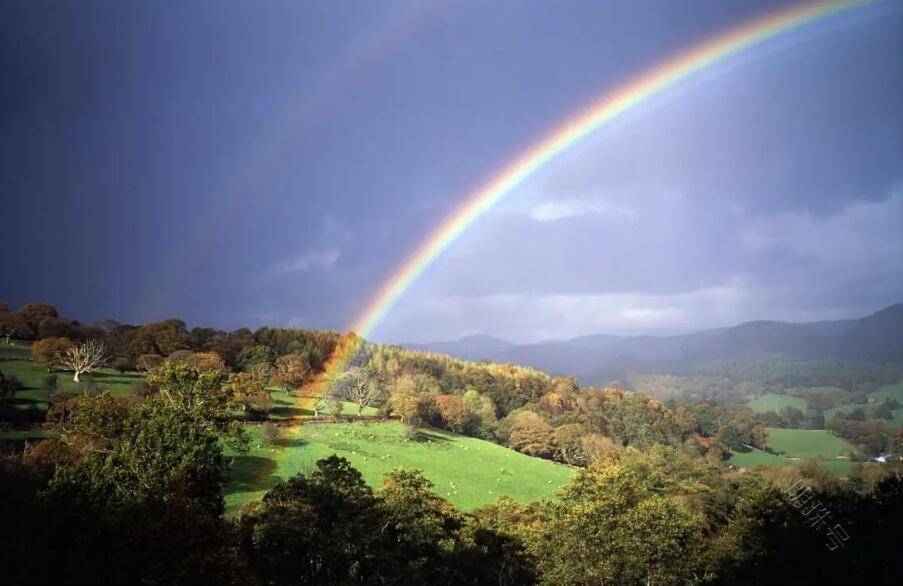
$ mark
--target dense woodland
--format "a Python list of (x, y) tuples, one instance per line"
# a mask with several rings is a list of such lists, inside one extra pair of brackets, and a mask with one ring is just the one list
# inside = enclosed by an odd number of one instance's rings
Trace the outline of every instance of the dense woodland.
[[(89, 326), (64, 318), (49, 304), (29, 304), (14, 311), (0, 304), (0, 333), (8, 339), (33, 340), (31, 359), (46, 366), (49, 377), (80, 375), (78, 393), (55, 392), (47, 412), (13, 408), (16, 380), (0, 375), (3, 421), (10, 430), (41, 425), (52, 437), (6, 453), (0, 463), (0, 504), (6, 527), (0, 545), (12, 583), (108, 582), (117, 583), (352, 584), (497, 584), (890, 583), (902, 570), (895, 540), (903, 513), (903, 471), (899, 464), (857, 468), (843, 480), (809, 463), (793, 468), (757, 472), (732, 469), (724, 460), (730, 449), (767, 448), (766, 426), (785, 423), (729, 402), (666, 403), (626, 388), (582, 388), (575, 380), (509, 364), (466, 361), (362, 341), (352, 334), (281, 328), (227, 331), (188, 327), (178, 319), (135, 326), (110, 321)], [(352, 345), (358, 350), (319, 402), (325, 412), (338, 397), (404, 422), (411, 437), (432, 426), (496, 442), (531, 456), (555, 460), (580, 469), (556, 500), (525, 504), (506, 499), (466, 514), (439, 496), (421, 473), (399, 470), (386, 476), (382, 487), (374, 491), (343, 458), (320, 460), (315, 471), (277, 484), (260, 502), (251, 502), (234, 517), (224, 518), (222, 490), (230, 465), (223, 449), (246, 450), (248, 425), (268, 425), (271, 387), (298, 393), (318, 376), (334, 351)], [(899, 431), (883, 428), (865, 415), (832, 422), (835, 433), (881, 450), (903, 448)], [(128, 396), (113, 396), (91, 379), (91, 370), (102, 364), (146, 375)]]

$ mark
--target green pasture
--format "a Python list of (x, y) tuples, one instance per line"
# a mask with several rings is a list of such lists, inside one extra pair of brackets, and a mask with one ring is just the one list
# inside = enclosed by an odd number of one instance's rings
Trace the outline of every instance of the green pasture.
[[(843, 405), (829, 409), (824, 411), (825, 420), (829, 421), (836, 418), (841, 414), (846, 415), (860, 407), (864, 412), (867, 419), (872, 417), (872, 410), (880, 404), (879, 402), (864, 404), (851, 404)], [(887, 426), (896, 428), (903, 427), (903, 408), (892, 410), (893, 418), (889, 420), (884, 420)]]
[(746, 405), (756, 413), (774, 412), (778, 413), (786, 407), (793, 407), (798, 409), (802, 412), (806, 412), (807, 403), (805, 399), (789, 395), (771, 393), (767, 393), (750, 400)]
[[(33, 406), (42, 410), (47, 410), (50, 394), (45, 381), (48, 376), (56, 375), (60, 390), (64, 392), (73, 392), (79, 389), (79, 385), (73, 381), (73, 376), (71, 372), (60, 371), (48, 372), (45, 367), (30, 361), (31, 343), (16, 341), (10, 345), (0, 342), (0, 372), (7, 376), (14, 375), (26, 389), (17, 392), (13, 402), (17, 407), (26, 408)], [(135, 385), (144, 378), (139, 372), (121, 373), (112, 369), (104, 368), (80, 377), (84, 383), (92, 379), (98, 389), (110, 391), (113, 395), (125, 395), (130, 393)]]
[(780, 467), (799, 465), (798, 461), (794, 460), (757, 449), (749, 449), (748, 451), (742, 452), (734, 452), (728, 460), (730, 464), (738, 467), (751, 469), (757, 466)]
[(775, 452), (791, 458), (810, 458), (822, 460), (829, 460), (852, 453), (858, 453), (858, 448), (825, 430), (787, 429), (779, 428), (769, 428), (768, 446)]
[[(753, 469), (759, 466), (778, 468), (783, 467), (800, 465), (802, 460), (790, 458), (756, 449), (750, 449), (749, 451), (732, 453), (728, 461), (731, 465), (742, 468)], [(846, 476), (860, 463), (847, 460), (818, 460), (816, 465), (839, 476)], [(864, 465), (872, 465), (868, 463)]]
[(438, 430), (421, 431), (415, 438), (407, 438), (400, 423), (389, 422), (375, 423), (358, 422), (335, 424), (311, 424), (289, 430), (278, 447), (267, 446), (261, 442), (259, 427), (248, 427), (253, 439), (250, 454), (233, 457), (232, 476), (224, 491), (228, 514), (234, 513), (247, 501), (261, 498), (278, 480), (312, 470), (316, 461), (334, 454), (347, 458), (370, 485), (378, 489), (382, 484), (383, 475), (396, 468), (419, 469), (434, 483), (436, 492), (463, 510), (472, 510), (506, 496), (525, 502), (553, 496), (556, 490), (572, 478), (573, 469), (545, 460), (528, 456), (487, 441)]
[(844, 404), (824, 411), (824, 416), (826, 421), (836, 418), (840, 415), (847, 415), (857, 409), (861, 408), (867, 417), (869, 416), (871, 409), (875, 406), (872, 404)]

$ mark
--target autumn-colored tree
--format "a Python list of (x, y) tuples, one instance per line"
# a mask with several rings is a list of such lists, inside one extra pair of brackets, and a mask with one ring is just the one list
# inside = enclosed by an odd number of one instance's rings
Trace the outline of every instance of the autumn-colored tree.
[(141, 354), (135, 361), (136, 368), (140, 371), (149, 372), (160, 365), (164, 362), (164, 358), (157, 354)]
[(64, 337), (76, 340), (80, 340), (85, 337), (81, 327), (71, 320), (57, 317), (46, 317), (39, 322), (36, 331), (36, 338), (41, 339), (51, 337)]
[(230, 418), (232, 410), (241, 405), (231, 385), (224, 388), (225, 374), (218, 371), (201, 371), (196, 368), (182, 364), (163, 364), (151, 372), (148, 377), (148, 383), (159, 390), (165, 402), (173, 408), (195, 414), (205, 420), (224, 420)]
[(228, 382), (237, 401), (239, 401), (245, 411), (261, 413), (265, 414), (271, 409), (272, 403), (269, 392), (265, 389), (265, 381), (259, 373), (243, 372), (239, 373), (232, 373), (229, 375)]
[(399, 416), (406, 425), (412, 429), (420, 427), (431, 421), (435, 406), (434, 398), (439, 389), (437, 382), (427, 375), (404, 375), (396, 381), (395, 388), (389, 399), (389, 407), (392, 414)]
[(32, 332), (26, 320), (20, 314), (13, 312), (0, 312), (0, 335), (6, 344), (10, 344), (11, 338), (18, 338), (29, 339), (33, 337)]
[(30, 303), (19, 308), (18, 313), (26, 322), (30, 330), (30, 338), (37, 335), (39, 324), (46, 318), (59, 318), (58, 310), (52, 305), (44, 303)]
[(285, 390), (303, 385), (310, 373), (310, 368), (308, 363), (302, 356), (295, 354), (287, 354), (278, 358), (275, 362), (270, 374), (270, 380), (273, 385), (281, 386)]
[(570, 402), (566, 396), (555, 392), (550, 392), (539, 399), (539, 406), (552, 415), (559, 415), (571, 407)]
[(508, 437), (510, 447), (525, 454), (547, 458), (552, 456), (554, 452), (553, 429), (539, 414), (531, 411), (518, 411), (509, 416)]
[(601, 465), (609, 465), (620, 461), (625, 451), (624, 447), (614, 441), (610, 438), (596, 433), (591, 433), (582, 437), (583, 450), (589, 463)]
[(58, 434), (62, 441), (83, 451), (92, 451), (106, 449), (113, 440), (121, 434), (129, 409), (127, 400), (115, 398), (108, 391), (98, 394), (79, 394), (66, 396), (52, 404), (48, 411), (45, 426), (48, 430)]
[(556, 458), (568, 464), (576, 466), (582, 466), (587, 464), (588, 458), (584, 445), (583, 439), (587, 435), (588, 431), (584, 425), (576, 423), (562, 425), (556, 428), (553, 433), (553, 439), (555, 446), (556, 454)]
[(389, 399), (389, 405), (391, 414), (398, 416), (410, 428), (417, 428), (422, 426), (429, 421), (433, 405), (433, 401), (432, 397), (424, 396), (408, 390), (402, 389), (393, 392)]
[(472, 415), (461, 397), (457, 395), (443, 394), (436, 396), (435, 401), (438, 413), (445, 427), (451, 430), (459, 433), (463, 433), (472, 426)]
[(179, 349), (169, 354), (165, 359), (167, 363), (178, 364), (189, 364), (191, 360), (195, 353), (191, 350), (185, 349)]
[(223, 360), (216, 352), (197, 352), (186, 360), (186, 364), (194, 367), (200, 370), (215, 370), (222, 371), (227, 369)]
[(181, 320), (168, 320), (161, 322), (154, 322), (146, 324), (133, 333), (127, 347), (128, 354), (135, 359), (144, 354), (155, 354), (167, 356), (176, 351), (190, 349), (191, 337), (184, 324)]
[(73, 342), (68, 338), (50, 337), (34, 342), (32, 346), (31, 357), (32, 361), (42, 365), (46, 367), (48, 372), (63, 366), (63, 359), (66, 354), (73, 345)]

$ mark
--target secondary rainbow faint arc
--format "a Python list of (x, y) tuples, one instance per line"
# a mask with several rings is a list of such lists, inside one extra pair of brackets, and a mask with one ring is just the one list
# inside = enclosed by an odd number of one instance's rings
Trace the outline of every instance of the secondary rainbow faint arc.
[(623, 85), (603, 95), (582, 112), (570, 118), (511, 162), (478, 189), (466, 197), (465, 202), (434, 231), (385, 283), (352, 325), (351, 330), (365, 337), (379, 324), (406, 290), (469, 226), (543, 166), (593, 132), (639, 104), (693, 74), (733, 55), (787, 31), (851, 8), (872, 3), (877, 0), (848, 0), (807, 3), (775, 12), (731, 30), (664, 61)]

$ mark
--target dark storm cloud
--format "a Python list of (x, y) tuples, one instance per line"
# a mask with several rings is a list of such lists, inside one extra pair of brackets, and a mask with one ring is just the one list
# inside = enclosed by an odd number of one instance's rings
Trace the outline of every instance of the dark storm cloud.
[[(785, 2), (569, 3), (567, 10), (541, 3), (306, 2), (128, 4), (94, 0), (76, 5), (12, 1), (0, 6), (0, 172), (5, 224), (0, 243), (6, 257), (0, 297), (14, 304), (46, 299), (76, 318), (142, 321), (171, 316), (222, 327), (287, 324), (344, 329), (396, 267), (476, 185), (531, 141), (587, 102), (672, 53)], [(902, 297), (898, 220), (903, 161), (903, 22), (900, 10), (886, 7), (858, 11), (856, 18), (785, 39), (756, 59), (743, 59), (645, 105), (546, 169), (470, 230), (402, 299), (375, 335), (390, 340), (436, 339), (477, 331), (529, 340), (595, 331), (672, 331), (757, 317), (834, 317), (877, 308)]]

